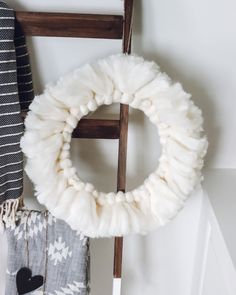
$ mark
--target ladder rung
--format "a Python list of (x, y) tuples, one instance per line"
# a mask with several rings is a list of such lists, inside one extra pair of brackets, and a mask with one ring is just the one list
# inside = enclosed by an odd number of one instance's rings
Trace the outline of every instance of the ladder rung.
[(20, 12), (16, 12), (16, 16), (17, 20), (20, 24), (25, 34), (29, 36), (44, 36), (67, 37), (97, 38), (112, 39), (122, 39), (123, 31), (123, 15), (113, 15), (91, 14), (63, 13), (32, 12)]
[[(120, 135), (120, 120), (102, 119), (81, 119), (76, 127), (73, 132), (72, 135), (73, 138), (86, 138), (115, 139), (119, 139)], [(21, 115), (23, 120), (24, 120), (27, 114), (26, 112), (22, 112)]]
[(77, 127), (73, 132), (72, 137), (75, 138), (91, 138), (110, 139), (119, 139), (120, 131), (120, 121), (118, 120), (97, 119), (96, 119), (81, 119)]

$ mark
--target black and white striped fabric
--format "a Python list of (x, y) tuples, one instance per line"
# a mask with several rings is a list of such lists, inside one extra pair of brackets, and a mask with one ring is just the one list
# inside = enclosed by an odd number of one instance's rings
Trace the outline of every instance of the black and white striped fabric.
[(26, 111), (34, 96), (31, 70), (29, 62), (29, 57), (26, 46), (25, 38), (19, 26), (16, 26), (15, 14), (13, 10), (7, 6), (5, 2), (0, 1), (0, 220), (12, 215), (12, 210), (16, 209), (23, 189), (23, 156), (20, 147), (20, 141), (23, 131), (23, 124), (21, 116), (21, 111)]

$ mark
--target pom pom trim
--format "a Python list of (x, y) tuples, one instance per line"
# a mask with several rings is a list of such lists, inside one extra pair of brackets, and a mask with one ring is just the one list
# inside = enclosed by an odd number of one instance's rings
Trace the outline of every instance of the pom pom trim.
[[(21, 140), (21, 146), (27, 159), (25, 169), (34, 184), (38, 200), (48, 208), (55, 217), (65, 220), (74, 229), (82, 231), (86, 235), (92, 237), (98, 237), (121, 236), (132, 233), (146, 233), (171, 220), (183, 206), (185, 200), (202, 179), (201, 172), (203, 161), (207, 148), (207, 139), (201, 135), (203, 119), (200, 111), (192, 102), (189, 94), (185, 93), (180, 84), (171, 82), (170, 78), (165, 74), (160, 72), (159, 67), (153, 62), (149, 62), (140, 57), (123, 55), (113, 55), (89, 65), (86, 65), (59, 79), (57, 83), (48, 85), (43, 94), (35, 98), (31, 105), (25, 123), (25, 133)], [(116, 102), (124, 103), (143, 111), (149, 118), (152, 123), (156, 125), (162, 147), (162, 152), (157, 169), (146, 179), (142, 185), (129, 192), (106, 193), (97, 191), (92, 184), (83, 182), (80, 178), (70, 159), (69, 149), (73, 130), (81, 118), (104, 104), (108, 105)]]

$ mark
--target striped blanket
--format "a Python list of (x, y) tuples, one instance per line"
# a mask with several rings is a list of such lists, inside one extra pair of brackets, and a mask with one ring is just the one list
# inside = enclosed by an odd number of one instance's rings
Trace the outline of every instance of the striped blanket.
[(7, 221), (12, 219), (19, 204), (23, 188), (23, 156), (21, 151), (19, 142), (23, 132), (23, 124), (21, 116), (21, 111), (26, 111), (34, 96), (31, 70), (29, 62), (29, 56), (27, 51), (25, 38), (20, 28), (17, 24), (14, 11), (7, 6), (5, 2), (0, 1), (0, 221)]

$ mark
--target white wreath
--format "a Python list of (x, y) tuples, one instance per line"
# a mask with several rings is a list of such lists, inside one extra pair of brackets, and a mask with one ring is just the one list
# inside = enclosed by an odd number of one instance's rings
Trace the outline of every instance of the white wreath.
[[(147, 62), (142, 57), (122, 55), (111, 56), (84, 66), (63, 77), (55, 84), (47, 86), (43, 94), (35, 97), (25, 121), (26, 130), (21, 142), (21, 146), (27, 158), (25, 170), (34, 183), (37, 197), (40, 203), (45, 205), (56, 217), (64, 220), (74, 229), (79, 230), (91, 237), (119, 236), (134, 233), (144, 233), (161, 225), (172, 219), (183, 206), (184, 202), (193, 189), (201, 180), (201, 170), (207, 147), (207, 139), (201, 135), (203, 119), (200, 111), (190, 99), (190, 95), (183, 91), (181, 84), (177, 83), (172, 83), (169, 77), (159, 71), (159, 67), (153, 62)], [(162, 150), (158, 168), (147, 178), (141, 186), (129, 192), (107, 193), (99, 192), (89, 183), (84, 183), (79, 177), (70, 159), (70, 151), (71, 134), (80, 119), (103, 104), (109, 105), (115, 102), (128, 104), (132, 107), (142, 110), (158, 128)]]

